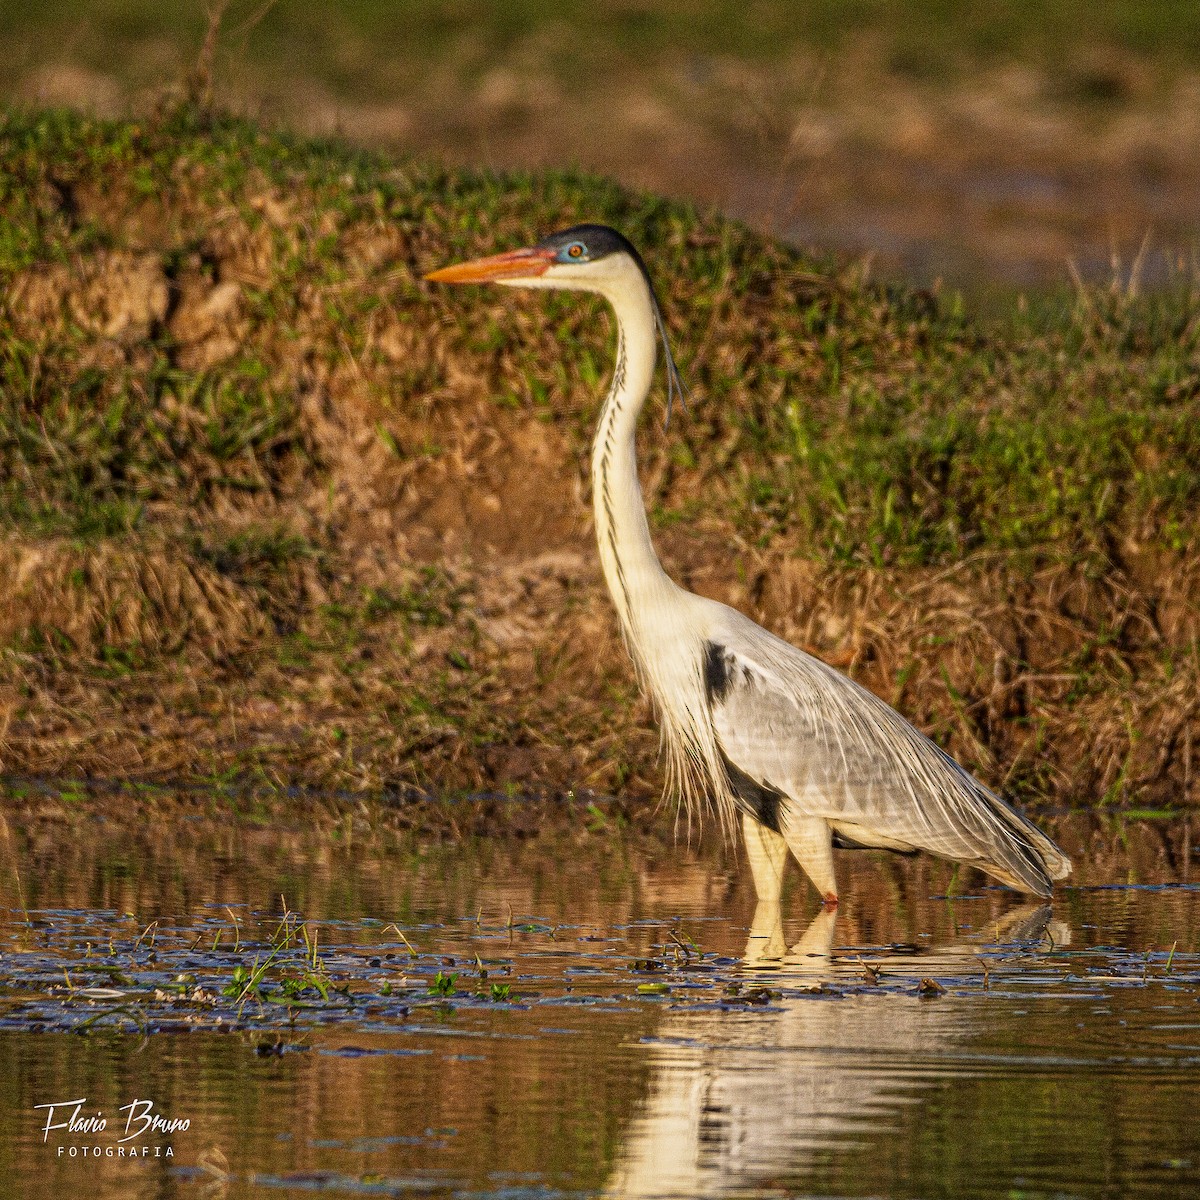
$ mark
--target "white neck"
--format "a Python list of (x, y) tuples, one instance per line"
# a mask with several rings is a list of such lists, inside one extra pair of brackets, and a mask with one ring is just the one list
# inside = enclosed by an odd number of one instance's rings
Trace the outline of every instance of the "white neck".
[(603, 571), (628, 643), (638, 658), (638, 646), (648, 631), (639, 628), (638, 617), (657, 608), (669, 594), (679, 591), (660, 565), (651, 540), (636, 464), (636, 426), (653, 381), (657, 348), (652, 296), (642, 274), (632, 262), (602, 293), (614, 308), (618, 329), (617, 355), (613, 378), (596, 430), (592, 458), (593, 496), (595, 522)]

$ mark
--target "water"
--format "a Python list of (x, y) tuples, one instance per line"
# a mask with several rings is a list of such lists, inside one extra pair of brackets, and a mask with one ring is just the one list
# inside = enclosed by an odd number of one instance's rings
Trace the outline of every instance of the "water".
[[(338, 819), (281, 826), (204, 811), (98, 820), (73, 812), (9, 814), (0, 909), (0, 1194), (34, 1197), (372, 1195), (451, 1197), (697, 1196), (1114, 1197), (1200, 1195), (1200, 886), (1191, 882), (1190, 831), (1178, 825), (1076, 821), (1056, 831), (1080, 861), (1080, 883), (1043, 908), (991, 887), (940, 900), (951, 870), (931, 861), (842, 854), (843, 910), (818, 916), (799, 881), (779, 911), (756, 907), (748, 875), (724, 849), (586, 829), (585, 815), (535, 839), (434, 845), (356, 819), (352, 806)], [(104, 1130), (43, 1129), (67, 1119), (79, 1099), (81, 1118), (103, 1113)], [(151, 1114), (187, 1127), (142, 1129)]]

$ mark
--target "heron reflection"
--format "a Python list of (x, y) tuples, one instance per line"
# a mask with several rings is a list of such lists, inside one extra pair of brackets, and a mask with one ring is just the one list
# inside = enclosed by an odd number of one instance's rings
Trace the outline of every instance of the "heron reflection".
[[(770, 1006), (739, 1011), (683, 1010), (670, 1014), (649, 1044), (652, 1065), (649, 1092), (634, 1116), (605, 1194), (623, 1197), (702, 1197), (738, 1194), (804, 1170), (821, 1151), (843, 1148), (891, 1122), (937, 1078), (936, 1058), (971, 1040), (984, 1009), (947, 997), (933, 1002), (920, 998), (914, 983), (922, 975), (982, 980), (981, 951), (999, 945), (1017, 950), (1070, 941), (1067, 927), (1051, 920), (1051, 907), (1028, 904), (1009, 913), (980, 936), (918, 955), (887, 949), (862, 952), (882, 981), (904, 979), (904, 990), (845, 986), (864, 982), (860, 957), (854, 953), (833, 954), (838, 910), (821, 910), (796, 943), (787, 946), (778, 898), (757, 903), (742, 967), (746, 984), (771, 988)], [(821, 992), (822, 981), (840, 985)]]

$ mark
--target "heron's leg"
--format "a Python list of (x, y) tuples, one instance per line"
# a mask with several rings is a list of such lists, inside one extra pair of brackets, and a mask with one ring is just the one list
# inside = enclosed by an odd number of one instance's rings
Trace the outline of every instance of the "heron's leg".
[(801, 867), (820, 893), (826, 906), (835, 907), (838, 901), (832, 854), (832, 833), (829, 825), (823, 818), (798, 816), (786, 810), (780, 810), (781, 830), (789, 848)]
[(748, 814), (743, 814), (742, 821), (745, 844), (757, 895), (760, 902), (778, 906), (781, 894), (783, 873), (787, 861), (788, 845), (784, 837), (770, 829)]

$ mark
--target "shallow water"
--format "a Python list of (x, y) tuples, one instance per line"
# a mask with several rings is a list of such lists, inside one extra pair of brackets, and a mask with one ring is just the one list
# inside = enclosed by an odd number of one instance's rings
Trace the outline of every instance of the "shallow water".
[[(356, 831), (353, 821), (320, 830), (224, 819), (172, 819), (151, 830), (80, 817), (8, 824), (0, 906), (0, 1194), (122, 1196), (374, 1194), (409, 1196), (1175, 1196), (1200, 1193), (1200, 886), (1190, 881), (1190, 840), (1158, 825), (1129, 829), (1093, 824), (1070, 833), (1082, 883), (1043, 908), (987, 886), (942, 899), (951, 872), (928, 861), (845, 854), (838, 861), (846, 900), (837, 916), (818, 915), (799, 881), (779, 911), (755, 906), (748, 876), (720, 847), (689, 849), (567, 828), (534, 840), (439, 846)], [(103, 1131), (46, 1130), (47, 1105), (79, 1100), (81, 1117), (104, 1113)], [(120, 1139), (142, 1127), (147, 1105), (188, 1127)]]

